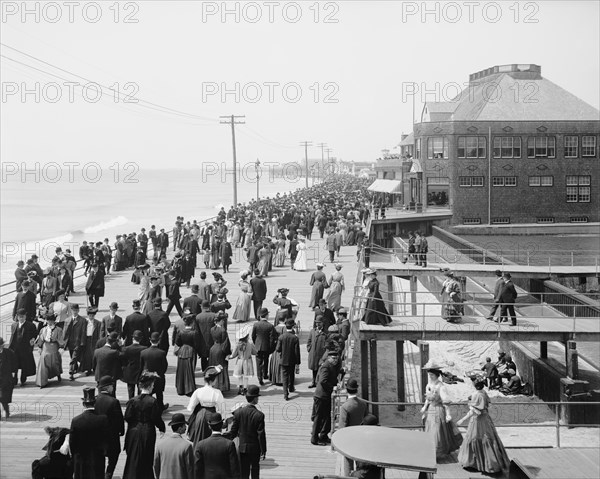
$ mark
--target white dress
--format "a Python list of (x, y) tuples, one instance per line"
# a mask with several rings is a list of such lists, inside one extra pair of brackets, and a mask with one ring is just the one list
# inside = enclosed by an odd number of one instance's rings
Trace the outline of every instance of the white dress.
[(299, 271), (307, 271), (307, 263), (306, 244), (302, 242), (299, 242), (296, 247), (298, 254), (294, 263), (294, 270)]

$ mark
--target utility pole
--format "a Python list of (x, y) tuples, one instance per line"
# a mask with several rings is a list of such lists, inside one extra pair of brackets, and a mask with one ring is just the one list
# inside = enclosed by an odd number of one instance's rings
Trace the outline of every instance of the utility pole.
[(308, 141), (300, 142), (300, 146), (304, 146), (305, 150), (305, 172), (306, 188), (310, 187), (309, 186), (308, 175), (309, 177), (308, 164), (308, 157), (307, 150), (308, 146), (312, 146), (312, 142)]
[(232, 135), (233, 157), (233, 202), (234, 208), (237, 207), (237, 168), (236, 153), (235, 130), (235, 124), (245, 124), (245, 116), (239, 116), (231, 115), (229, 116), (220, 116), (221, 121), (219, 122), (222, 124), (227, 124), (231, 125)]
[(259, 188), (260, 168), (260, 162), (258, 158), (255, 163), (256, 175), (257, 187), (256, 198), (258, 204), (259, 198)]
[(324, 143), (320, 143), (317, 145), (321, 150), (322, 161), (321, 164), (321, 169), (322, 171), (325, 167), (324, 160), (324, 148), (328, 145)]

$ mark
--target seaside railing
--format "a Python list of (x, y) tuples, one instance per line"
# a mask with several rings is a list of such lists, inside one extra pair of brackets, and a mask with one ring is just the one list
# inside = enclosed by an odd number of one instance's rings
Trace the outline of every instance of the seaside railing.
[[(513, 401), (509, 402), (493, 402), (490, 413), (496, 428), (504, 428), (513, 427), (520, 428), (524, 427), (531, 428), (555, 428), (555, 439), (554, 446), (538, 446), (528, 443), (527, 448), (538, 447), (561, 447), (561, 428), (600, 428), (600, 423), (576, 424), (560, 421), (568, 411), (563, 412), (562, 408), (576, 407), (594, 409), (600, 408), (600, 402), (573, 401), (564, 402), (558, 401), (535, 403), (524, 401)], [(522, 407), (530, 415), (531, 409), (537, 406), (554, 408), (554, 418), (553, 422), (545, 421), (536, 422), (526, 421), (518, 423), (497, 421), (504, 411), (512, 409), (514, 415), (519, 415), (519, 410), (514, 411), (515, 407)], [(332, 395), (331, 429), (332, 435), (337, 428), (337, 424), (342, 400), (348, 397), (347, 393), (342, 392), (338, 384)], [(420, 415), (420, 408), (425, 404), (421, 402), (374, 402), (358, 397), (358, 400), (370, 406), (385, 407), (402, 407), (406, 410), (411, 407), (415, 408), (414, 415)], [(468, 402), (452, 402), (445, 405), (461, 411), (459, 414), (451, 414), (455, 421), (468, 412)], [(395, 428), (425, 430), (424, 420), (420, 423), (404, 425), (390, 426)], [(457, 426), (465, 430), (469, 425)], [(576, 447), (591, 447), (588, 445)]]
[[(16, 296), (16, 280), (14, 280), (0, 285), (0, 298), (4, 298), (11, 295)], [(74, 272), (73, 280), (79, 279), (85, 276), (84, 274), (85, 270), (85, 266), (82, 264), (75, 269)], [(0, 304), (0, 307), (4, 307), (14, 303), (15, 298), (14, 297)], [(169, 248), (172, 249), (172, 244), (173, 230), (168, 230), (167, 232), (170, 242)], [(198, 221), (198, 224), (215, 220), (217, 216), (211, 217)], [(150, 252), (153, 252), (153, 245), (151, 241), (149, 241), (148, 248), (148, 257), (150, 257)], [(6, 291), (6, 287), (12, 287), (10, 291)], [(81, 258), (78, 262), (84, 261)], [(114, 253), (114, 247), (113, 249), (113, 255)]]

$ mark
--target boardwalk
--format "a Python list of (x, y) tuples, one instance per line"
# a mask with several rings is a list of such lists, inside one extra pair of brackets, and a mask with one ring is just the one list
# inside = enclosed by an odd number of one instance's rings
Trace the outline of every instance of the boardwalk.
[[(311, 414), (313, 389), (308, 389), (311, 379), (307, 364), (306, 339), (314, 314), (308, 311), (310, 292), (309, 280), (315, 263), (328, 257), (322, 240), (308, 242), (308, 272), (291, 271), (288, 264), (283, 268), (274, 268), (267, 279), (268, 293), (265, 305), (274, 314), (275, 306), (270, 302), (279, 287), (290, 288), (290, 294), (300, 305), (302, 364), (295, 393), (290, 394), (290, 402), (283, 401), (281, 387), (267, 385), (262, 389), (259, 407), (265, 413), (268, 450), (266, 459), (261, 465), (261, 477), (299, 479), (334, 472), (336, 456), (329, 448), (310, 445)], [(47, 441), (43, 427), (69, 426), (71, 418), (81, 412), (82, 388), (87, 385), (96, 386), (93, 377), (77, 377), (75, 382), (63, 381), (59, 386), (53, 379), (47, 388), (41, 390), (32, 384), (32, 377), (24, 388), (16, 388), (14, 392), (11, 419), (0, 422), (0, 479), (18, 479), (31, 477), (31, 462), (45, 454), (41, 449)], [(106, 314), (110, 301), (117, 301), (120, 307), (118, 314), (123, 317), (131, 312), (131, 300), (137, 296), (137, 286), (130, 282), (131, 270), (112, 274), (107, 279), (106, 297), (101, 298), (99, 318)], [(176, 360), (171, 348), (168, 355), (169, 365), (166, 381), (165, 402), (170, 403), (170, 409), (162, 416), (166, 423), (174, 412), (186, 412), (187, 397), (177, 396), (174, 385)], [(356, 247), (342, 247), (340, 260), (349, 290), (343, 296), (342, 305), (350, 306), (350, 296), (357, 273)], [(234, 304), (238, 293), (239, 270), (248, 266), (238, 251), (234, 256), (234, 263), (227, 275), (230, 301)], [(228, 410), (243, 398), (234, 394), (237, 388), (232, 383), (232, 391), (225, 395)], [(117, 395), (124, 407), (127, 399), (125, 384), (119, 381)], [(126, 458), (125, 453), (121, 453), (115, 474), (116, 479), (121, 476)], [(6, 332), (11, 320), (10, 314), (3, 310), (1, 331)], [(68, 377), (68, 353), (63, 353), (64, 377)], [(230, 340), (235, 341), (236, 323), (229, 323)], [(78, 294), (70, 299), (85, 305), (85, 296)], [(327, 276), (334, 270), (328, 263), (325, 269)], [(188, 296), (190, 291), (183, 287), (182, 296)], [(171, 316), (172, 323), (179, 318), (174, 312)], [(198, 378), (198, 386), (204, 382)], [(39, 356), (35, 351), (36, 363)]]

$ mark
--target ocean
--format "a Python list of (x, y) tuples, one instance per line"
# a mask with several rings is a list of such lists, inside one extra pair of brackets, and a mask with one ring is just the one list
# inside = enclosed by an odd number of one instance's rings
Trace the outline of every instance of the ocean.
[[(148, 230), (152, 224), (167, 231), (171, 230), (177, 216), (182, 216), (187, 220), (202, 220), (216, 215), (222, 205), (227, 211), (233, 203), (233, 179), (231, 173), (222, 175), (207, 168), (195, 170), (136, 170), (122, 166), (118, 169), (84, 171), (63, 169), (61, 174), (58, 169), (28, 173), (6, 174), (4, 167), (0, 195), (1, 212), (0, 219), (0, 236), (2, 248), (1, 283), (13, 281), (17, 261), (29, 258), (34, 253), (38, 255), (42, 266), (49, 264), (57, 246), (70, 249), (78, 258), (78, 248), (83, 240), (96, 242), (108, 238), (113, 245), (116, 234), (139, 232), (143, 226)], [(260, 198), (271, 197), (305, 187), (305, 179), (300, 177), (283, 177), (272, 172), (262, 176), (259, 184)], [(244, 174), (244, 170), (238, 178), (238, 202), (245, 203), (256, 197), (256, 183), (254, 170)]]

